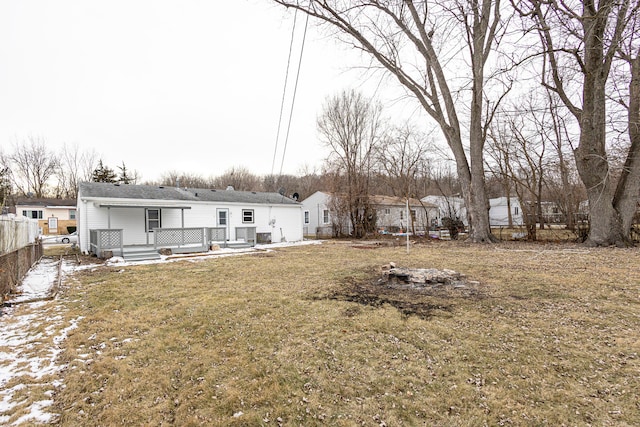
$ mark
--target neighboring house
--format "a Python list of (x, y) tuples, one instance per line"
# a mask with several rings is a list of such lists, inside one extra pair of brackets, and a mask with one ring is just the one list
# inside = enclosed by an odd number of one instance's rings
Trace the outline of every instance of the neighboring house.
[[(516, 198), (498, 197), (500, 198), (494, 198), (489, 200), (490, 204), (489, 216), (490, 226), (517, 226), (525, 224), (522, 209), (519, 200)], [(511, 211), (511, 216), (512, 224), (509, 223), (509, 208)]]
[(302, 204), (279, 194), (247, 191), (178, 188), (171, 186), (153, 186), (86, 182), (80, 184), (77, 203), (79, 240), (79, 247), (82, 252), (100, 254), (103, 250), (122, 251), (138, 246), (156, 249), (171, 248), (175, 252), (191, 252), (205, 249), (214, 242), (223, 245), (239, 243), (250, 244), (302, 240)]
[(442, 218), (450, 218), (456, 220), (461, 220), (465, 226), (468, 226), (467, 212), (464, 201), (461, 197), (454, 196), (430, 195), (421, 199), (422, 202), (432, 204), (437, 206), (439, 211), (435, 221), (430, 224), (432, 226), (439, 227), (443, 227)]
[(376, 224), (379, 232), (386, 232), (390, 233), (410, 231), (418, 233), (428, 231), (432, 220), (436, 220), (438, 216), (438, 206), (428, 202), (422, 202), (418, 199), (410, 198), (407, 211), (407, 199), (401, 197), (385, 196), (371, 196), (369, 200), (371, 205), (376, 211)]
[[(369, 201), (371, 206), (376, 212), (376, 224), (378, 231), (387, 232), (407, 231), (407, 225), (410, 231), (423, 232), (427, 230), (432, 219), (437, 216), (437, 206), (430, 203), (423, 203), (416, 199), (410, 199), (408, 216), (411, 220), (407, 221), (407, 212), (406, 199), (388, 196), (370, 196)], [(333, 205), (331, 194), (327, 192), (318, 191), (301, 202), (304, 208), (303, 219), (304, 235), (320, 238), (324, 238), (342, 234), (348, 235), (351, 231), (351, 223), (345, 214), (341, 215)], [(341, 233), (337, 232), (336, 228), (340, 228)]]
[[(330, 193), (317, 191), (301, 202), (304, 210), (303, 215), (303, 232), (305, 236), (312, 236), (318, 238), (332, 237), (334, 234), (333, 224), (337, 222), (337, 213), (330, 207), (331, 201), (331, 197)], [(346, 219), (344, 226), (347, 234), (350, 232), (350, 222)]]
[(38, 220), (41, 233), (46, 235), (51, 234), (67, 234), (70, 232), (67, 228), (71, 227), (73, 231), (77, 225), (76, 208), (77, 203), (75, 199), (35, 198), (20, 198), (16, 201), (15, 210), (16, 215)]

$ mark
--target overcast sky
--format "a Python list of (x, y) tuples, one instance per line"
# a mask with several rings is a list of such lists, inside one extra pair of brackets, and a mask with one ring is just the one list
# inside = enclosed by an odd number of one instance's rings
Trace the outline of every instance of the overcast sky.
[[(261, 176), (271, 172), (294, 14), (266, 0), (163, 0), (111, 1), (77, 0), (0, 0), (0, 143), (3, 151), (11, 151), (12, 142), (25, 140), (29, 135), (41, 137), (56, 151), (64, 144), (78, 144), (84, 149), (94, 149), (107, 165), (115, 169), (123, 160), (129, 169), (136, 169), (144, 180), (158, 179), (163, 172), (176, 171), (199, 174), (205, 177), (219, 175), (233, 166), (243, 166)], [(363, 89), (362, 72), (353, 67), (365, 63), (355, 51), (336, 42), (310, 23), (306, 43), (285, 159), (282, 172), (296, 174), (304, 165), (319, 166), (326, 155), (316, 132), (316, 118), (326, 97), (351, 87)], [(295, 50), (289, 81), (293, 87), (305, 18), (299, 16)], [(274, 173), (279, 173), (289, 111), (286, 106)], [(366, 84), (375, 89), (377, 82), (369, 79)], [(287, 94), (289, 106), (293, 90), (291, 86)]]

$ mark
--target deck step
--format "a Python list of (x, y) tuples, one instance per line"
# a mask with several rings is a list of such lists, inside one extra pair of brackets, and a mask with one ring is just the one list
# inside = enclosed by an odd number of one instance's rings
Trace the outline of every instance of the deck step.
[(242, 242), (228, 242), (225, 247), (228, 248), (236, 249), (243, 248), (249, 248), (253, 247), (250, 243)]
[(126, 261), (136, 261), (157, 260), (162, 259), (158, 251), (153, 249), (145, 248), (136, 249), (134, 248), (125, 248), (123, 255), (123, 259)]

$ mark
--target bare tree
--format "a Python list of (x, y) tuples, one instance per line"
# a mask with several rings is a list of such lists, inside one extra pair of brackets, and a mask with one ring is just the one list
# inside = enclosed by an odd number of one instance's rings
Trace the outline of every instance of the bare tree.
[[(521, 14), (532, 19), (542, 40), (548, 72), (542, 72), (543, 85), (556, 93), (578, 122), (580, 129), (579, 143), (574, 152), (577, 169), (586, 189), (589, 203), (590, 227), (587, 243), (594, 246), (614, 244), (620, 246), (630, 245), (630, 225), (636, 206), (640, 189), (640, 143), (634, 144), (633, 131), (637, 133), (638, 111), (634, 113), (633, 86), (637, 84), (637, 71), (634, 83), (634, 61), (638, 56), (639, 33), (637, 28), (639, 2), (630, 0), (587, 0), (581, 1), (511, 0)], [(610, 165), (607, 144), (607, 108), (612, 106), (608, 101), (607, 92), (611, 85), (611, 70), (619, 54), (632, 66), (627, 78), (629, 85), (629, 124), (635, 123), (635, 131), (629, 127), (631, 142), (628, 149), (625, 164), (618, 179), (614, 179)]]
[(298, 171), (298, 185), (295, 187), (300, 196), (300, 200), (303, 200), (315, 192), (325, 188), (323, 176), (318, 170), (307, 165), (303, 165)]
[[(186, 173), (173, 170), (174, 171), (169, 171), (162, 174), (160, 179), (157, 183), (159, 185), (195, 188), (213, 188), (211, 180), (208, 180), (199, 175)], [(157, 184), (155, 183), (148, 183), (151, 184)]]
[(512, 176), (512, 154), (514, 149), (510, 132), (510, 127), (508, 123), (503, 120), (493, 122), (489, 134), (489, 138), (487, 146), (487, 169), (492, 173), (495, 180), (499, 183), (502, 190), (501, 194), (507, 197), (507, 204), (508, 226), (513, 227), (513, 220), (511, 206), (511, 196), (514, 191), (514, 180)]
[(402, 128), (397, 128), (388, 133), (380, 150), (378, 163), (387, 180), (391, 183), (391, 195), (406, 198), (418, 196), (417, 182), (424, 165), (428, 163), (427, 155), (429, 146), (429, 142), (426, 136), (407, 125)]
[(546, 156), (549, 140), (545, 127), (549, 110), (544, 109), (538, 110), (535, 100), (530, 98), (525, 102), (523, 114), (513, 114), (506, 117), (509, 134), (502, 137), (508, 141), (506, 144), (498, 144), (505, 152), (504, 156), (508, 177), (512, 182), (512, 186), (518, 197), (527, 229), (529, 240), (536, 240), (536, 225), (540, 222), (540, 227), (544, 229), (544, 222), (542, 214), (542, 200), (546, 163)]
[(246, 167), (232, 167), (221, 175), (212, 179), (213, 188), (226, 188), (230, 186), (239, 191), (255, 191), (261, 189), (261, 185), (260, 178), (252, 173)]
[(42, 137), (29, 136), (26, 140), (14, 143), (14, 151), (8, 157), (13, 169), (13, 183), (16, 189), (25, 196), (32, 195), (37, 198), (46, 197), (50, 179), (55, 175), (58, 165), (58, 159), (55, 153), (47, 149), (45, 141)]
[[(579, 208), (579, 202), (585, 198), (584, 190), (576, 174), (575, 163), (571, 162), (571, 156), (564, 153), (567, 147), (573, 150), (567, 124), (568, 119), (560, 109), (558, 96), (547, 89), (546, 93), (549, 107), (550, 127), (553, 135), (551, 142), (555, 149), (555, 161), (550, 165), (546, 182), (552, 201), (556, 203), (564, 216), (567, 229), (575, 231), (576, 214)], [(554, 172), (559, 179), (553, 179)]]
[(470, 240), (477, 242), (496, 241), (490, 230), (484, 170), (483, 151), (492, 112), (504, 94), (500, 91), (492, 101), (487, 97), (487, 65), (489, 57), (500, 38), (503, 30), (500, 0), (415, 1), (407, 0), (383, 1), (370, 0), (346, 1), (294, 0), (273, 0), (277, 3), (301, 10), (347, 35), (377, 63), (398, 80), (419, 103), (423, 110), (437, 122), (454, 156), (471, 227)]
[(381, 106), (356, 91), (351, 90), (327, 99), (322, 112), (318, 119), (318, 128), (326, 145), (331, 151), (327, 162), (330, 168), (336, 173), (343, 176), (346, 182), (341, 191), (334, 191), (335, 195), (342, 194), (349, 213), (353, 231), (355, 237), (362, 237), (370, 228), (372, 211), (369, 206), (369, 187), (370, 177), (376, 162), (382, 134)]
[(78, 144), (69, 145), (64, 144), (59, 154), (59, 166), (56, 174), (58, 183), (56, 193), (56, 197), (75, 199), (77, 196), (78, 183), (91, 180), (93, 171), (97, 165), (96, 161), (98, 157), (95, 150), (82, 151)]

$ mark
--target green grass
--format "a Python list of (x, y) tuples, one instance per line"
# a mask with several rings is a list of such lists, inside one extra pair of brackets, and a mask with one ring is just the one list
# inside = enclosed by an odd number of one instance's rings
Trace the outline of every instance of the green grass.
[[(404, 248), (355, 249), (347, 241), (285, 249), (259, 255), (125, 267), (101, 267), (77, 274), (63, 295), (70, 317), (84, 317), (64, 343), (65, 385), (54, 398), (61, 425), (443, 425), (637, 425), (640, 406), (636, 393), (640, 388), (640, 257), (637, 249), (586, 249), (576, 246), (507, 244), (480, 246), (454, 242), (439, 242), (414, 247), (408, 255)], [(382, 265), (391, 261), (399, 266), (450, 268), (481, 282), (475, 293), (404, 294), (370, 285)], [(366, 304), (353, 301), (354, 290), (367, 291)]]

